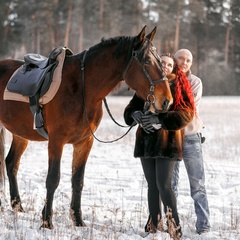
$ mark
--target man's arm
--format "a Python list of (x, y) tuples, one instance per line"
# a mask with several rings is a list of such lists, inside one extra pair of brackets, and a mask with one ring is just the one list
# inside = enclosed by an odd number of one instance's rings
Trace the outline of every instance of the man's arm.
[(192, 74), (191, 73), (190, 79), (191, 77), (191, 81), (190, 81), (193, 94), (194, 94), (194, 101), (196, 110), (198, 111), (198, 107), (202, 98), (202, 96), (203, 88), (201, 79), (196, 76)]

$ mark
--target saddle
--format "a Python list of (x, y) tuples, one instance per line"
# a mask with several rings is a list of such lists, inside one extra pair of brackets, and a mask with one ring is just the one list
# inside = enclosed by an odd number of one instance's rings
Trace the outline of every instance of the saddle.
[(42, 113), (42, 108), (39, 103), (40, 97), (44, 95), (48, 90), (51, 84), (53, 76), (54, 71), (58, 65), (57, 56), (62, 53), (63, 47), (58, 47), (53, 50), (50, 54), (48, 58), (38, 54), (31, 53), (24, 55), (24, 64), (17, 70), (9, 81), (7, 85), (7, 90), (11, 92), (17, 93), (29, 97), (30, 109), (34, 117), (34, 127), (38, 132), (41, 135), (48, 140), (48, 134), (44, 127), (44, 121)]
[(14, 75), (8, 83), (7, 85), (7, 89), (12, 92), (18, 93), (22, 95), (31, 97), (37, 94), (41, 97), (49, 88), (52, 80), (52, 76), (54, 71), (58, 64), (57, 57), (62, 51), (62, 47), (60, 47), (55, 49), (50, 53), (49, 58), (47, 58), (39, 54), (31, 53), (24, 55), (24, 63)]

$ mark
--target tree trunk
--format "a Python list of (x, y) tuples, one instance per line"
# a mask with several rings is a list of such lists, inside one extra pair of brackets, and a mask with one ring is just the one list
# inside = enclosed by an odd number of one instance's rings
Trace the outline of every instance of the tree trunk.
[(48, 19), (49, 17), (48, 24), (48, 30), (50, 38), (49, 38), (51, 46), (51, 49), (54, 49), (56, 45), (55, 35), (54, 28), (55, 18), (55, 14), (54, 10), (58, 5), (58, 0), (53, 0), (49, 3), (48, 7), (47, 12), (48, 10)]
[(230, 33), (231, 29), (229, 25), (228, 24), (226, 30), (225, 45), (225, 64), (226, 68), (228, 66), (228, 62), (229, 44)]
[(36, 52), (40, 54), (41, 52), (40, 45), (41, 41), (40, 36), (40, 31), (38, 25), (36, 30), (37, 32), (37, 39), (36, 44), (37, 42), (36, 51)]
[(78, 10), (79, 14), (79, 21), (78, 26), (79, 24), (78, 31), (78, 39), (77, 50), (78, 52), (82, 52), (84, 47), (83, 41), (84, 27), (83, 28), (84, 24), (84, 18), (83, 20), (84, 12), (84, 2), (85, 1), (81, 0), (78, 5), (79, 11)]
[(179, 46), (179, 36), (180, 26), (181, 10), (182, 5), (181, 2), (183, 0), (178, 0), (178, 4), (177, 13), (176, 22), (175, 37), (174, 52), (176, 52), (178, 50)]
[(48, 28), (49, 28), (50, 39), (51, 45), (51, 49), (54, 49), (55, 48), (55, 44), (54, 31), (52, 27), (52, 24), (49, 24)]
[[(7, 25), (4, 27), (3, 40), (4, 45), (5, 43), (6, 42), (8, 37), (9, 25)], [(8, 18), (10, 14), (11, 11), (10, 6), (10, 2), (7, 8), (7, 12), (6, 16), (8, 16), (5, 18)]]
[(69, 45), (70, 31), (71, 27), (72, 13), (72, 1), (70, 0), (68, 0), (68, 15), (66, 27), (65, 36), (64, 46), (68, 47), (67, 46)]
[(103, 0), (99, 0), (99, 31), (101, 32), (103, 29), (103, 13), (104, 5)]
[(36, 38), (37, 40), (36, 36), (35, 21), (35, 16), (34, 13), (31, 17), (31, 36), (32, 34), (31, 39), (31, 49), (29, 49), (33, 52), (37, 51), (36, 50)]

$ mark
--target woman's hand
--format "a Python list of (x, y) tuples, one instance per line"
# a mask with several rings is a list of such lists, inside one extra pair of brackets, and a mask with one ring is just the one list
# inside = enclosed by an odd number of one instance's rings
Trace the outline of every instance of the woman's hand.
[[(143, 121), (142, 121), (144, 116), (151, 116), (149, 115), (143, 115), (145, 114), (141, 111), (134, 111), (131, 116), (132, 116), (133, 120), (134, 118), (135, 123), (140, 125), (147, 134), (151, 134), (150, 133), (155, 131), (155, 129), (151, 124), (143, 123)], [(146, 121), (146, 118), (143, 120)]]
[(149, 133), (152, 132), (153, 132), (157, 129), (152, 125), (159, 124), (160, 122), (160, 121), (157, 115), (147, 114), (146, 115), (142, 115), (141, 120), (142, 128), (143, 128), (145, 132)]
[(141, 124), (141, 119), (143, 115), (144, 115), (142, 111), (134, 111), (131, 116), (137, 124)]

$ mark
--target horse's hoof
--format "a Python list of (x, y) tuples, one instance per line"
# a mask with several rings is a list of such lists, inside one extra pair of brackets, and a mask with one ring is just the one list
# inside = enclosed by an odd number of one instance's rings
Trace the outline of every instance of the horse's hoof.
[(43, 222), (40, 228), (54, 229), (52, 228), (54, 228), (52, 223), (51, 223), (47, 221), (43, 221)]
[(74, 213), (78, 211), (74, 211), (72, 208), (70, 211), (70, 215), (72, 219), (73, 223), (76, 227), (85, 227), (86, 225), (82, 219), (82, 216), (81, 215), (77, 215), (77, 217)]
[(76, 226), (79, 227), (86, 227), (87, 226), (84, 221), (79, 222), (81, 223), (76, 223)]

